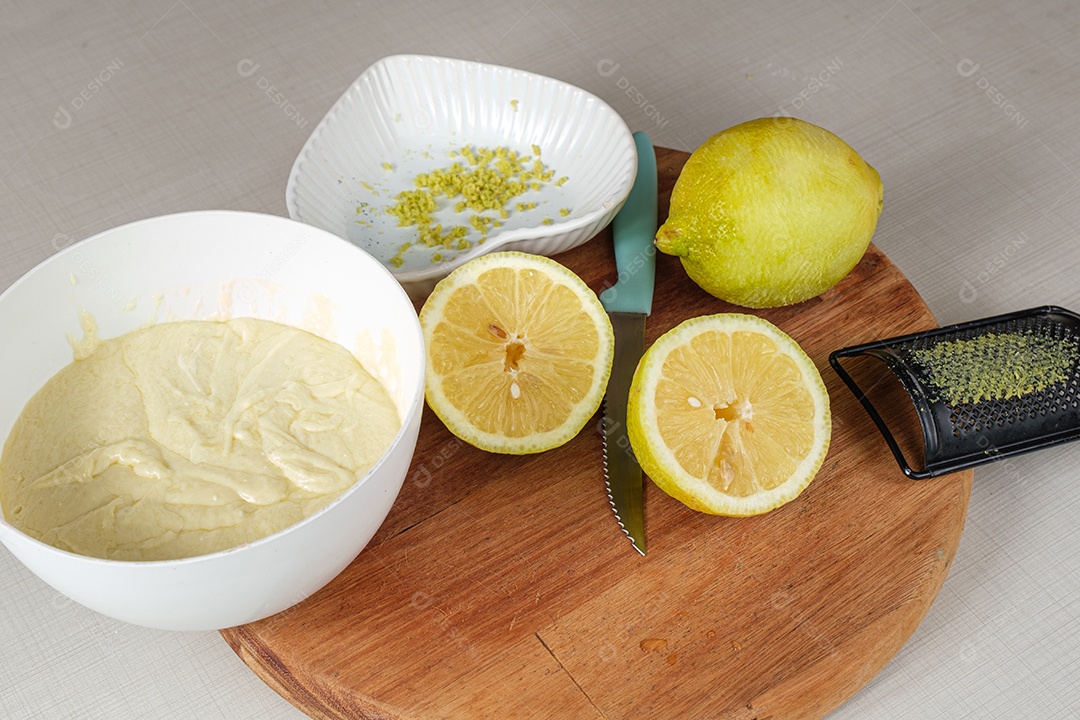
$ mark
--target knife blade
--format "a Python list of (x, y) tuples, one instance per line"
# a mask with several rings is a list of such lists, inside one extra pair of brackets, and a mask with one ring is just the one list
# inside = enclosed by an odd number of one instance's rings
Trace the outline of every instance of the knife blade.
[(615, 339), (613, 365), (604, 400), (602, 426), (605, 481), (609, 499), (616, 519), (636, 550), (644, 557), (646, 550), (643, 499), (643, 475), (627, 436), (627, 405), (632, 378), (645, 347), (645, 322), (651, 311), (655, 270), (655, 251), (654, 240), (657, 229), (657, 178), (655, 152), (647, 134), (638, 131), (634, 136), (638, 159), (636, 177), (629, 196), (612, 223), (617, 273), (616, 283), (601, 293), (600, 298), (611, 320)]

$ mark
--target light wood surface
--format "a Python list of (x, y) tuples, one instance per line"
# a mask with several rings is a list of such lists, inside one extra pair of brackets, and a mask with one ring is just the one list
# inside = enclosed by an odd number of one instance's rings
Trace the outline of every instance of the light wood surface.
[[(600, 436), (593, 425), (560, 449), (529, 457), (486, 454), (455, 439), (426, 408), (416, 458), (392, 512), (367, 549), (326, 588), (281, 615), (221, 633), (241, 658), (269, 685), (314, 718), (604, 717), (820, 718), (858, 690), (897, 652), (914, 630), (940, 588), (958, 545), (971, 488), (971, 471), (920, 483), (905, 479), (864, 412), (828, 366), (828, 352), (847, 345), (935, 326), (934, 318), (906, 278), (874, 245), (844, 282), (816, 300), (761, 313), (801, 343), (822, 372), (832, 401), (834, 438), (823, 468), (802, 496), (772, 513), (748, 519), (717, 518), (693, 512), (647, 483), (645, 516), (650, 550), (645, 559), (635, 553), (612, 517), (603, 484)], [(647, 324), (648, 342), (688, 317), (736, 310), (696, 288), (674, 258), (659, 255), (654, 311)], [(599, 293), (616, 277), (608, 231), (559, 258)], [(686, 153), (659, 148), (660, 219)]]

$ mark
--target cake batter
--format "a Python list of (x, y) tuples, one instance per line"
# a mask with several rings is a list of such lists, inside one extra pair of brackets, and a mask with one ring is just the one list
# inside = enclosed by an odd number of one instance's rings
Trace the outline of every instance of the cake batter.
[(385, 390), (344, 347), (301, 330), (269, 321), (244, 318), (225, 322), (191, 321), (153, 325), (102, 342), (54, 376), (25, 406), (0, 455), (0, 500), (7, 521), (24, 532), (58, 548), (89, 556), (133, 561), (183, 558), (218, 551), (264, 537), (310, 516), (356, 482), (382, 455), (401, 427), (396, 407)]

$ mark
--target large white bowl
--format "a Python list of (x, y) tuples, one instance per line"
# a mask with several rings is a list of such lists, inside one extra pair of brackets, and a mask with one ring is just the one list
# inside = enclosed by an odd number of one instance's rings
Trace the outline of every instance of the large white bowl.
[(286, 609), (322, 587), (347, 566), (364, 547), (385, 518), (400, 489), (416, 443), (423, 400), (424, 356), (422, 336), (412, 303), (383, 266), (361, 250), (322, 230), (280, 217), (238, 212), (208, 211), (158, 217), (115, 228), (71, 246), (38, 265), (0, 296), (0, 438), (6, 438), (26, 402), (49, 378), (73, 359), (66, 333), (80, 336), (80, 309), (95, 317), (102, 338), (118, 335), (153, 321), (252, 316), (297, 326), (346, 346), (388, 388), (402, 418), (402, 428), (383, 457), (362, 479), (326, 507), (300, 523), (251, 543), (208, 555), (170, 561), (122, 562), (80, 556), (41, 543), (0, 520), (0, 541), (35, 574), (71, 599), (106, 615), (140, 625), (173, 630), (212, 630), (253, 621)]
[[(448, 58), (402, 54), (381, 59), (365, 71), (342, 95), (312, 133), (296, 159), (285, 191), (289, 217), (321, 228), (352, 241), (385, 263), (414, 299), (426, 296), (438, 280), (471, 258), (496, 250), (517, 250), (551, 256), (581, 244), (604, 229), (624, 203), (635, 178), (637, 158), (631, 132), (620, 116), (600, 98), (565, 82), (511, 68)], [(433, 249), (414, 246), (405, 253), (400, 269), (388, 265), (402, 243), (416, 239), (416, 227), (397, 227), (397, 219), (384, 212), (399, 191), (411, 188), (415, 174), (450, 165), (449, 151), (464, 145), (510, 148), (530, 156), (533, 144), (541, 147), (543, 163), (569, 181), (559, 187), (553, 182), (519, 200), (538, 202), (536, 210), (512, 211), (503, 229), (469, 250), (455, 254), (440, 249), (446, 260), (432, 264)], [(460, 226), (463, 216), (445, 209), (436, 218)]]

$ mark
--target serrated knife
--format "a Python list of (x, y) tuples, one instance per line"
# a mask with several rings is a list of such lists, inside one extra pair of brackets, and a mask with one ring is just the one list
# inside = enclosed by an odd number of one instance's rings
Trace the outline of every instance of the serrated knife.
[(657, 177), (655, 153), (648, 136), (638, 131), (634, 136), (638, 159), (635, 181), (628, 198), (612, 223), (617, 279), (614, 285), (601, 293), (600, 297), (613, 326), (615, 342), (612, 369), (604, 400), (602, 425), (605, 480), (609, 499), (617, 521), (637, 551), (644, 556), (646, 551), (643, 500), (643, 474), (629, 443), (626, 424), (629, 391), (634, 372), (645, 348), (645, 321), (651, 311), (655, 270), (655, 252), (654, 240), (657, 229)]

